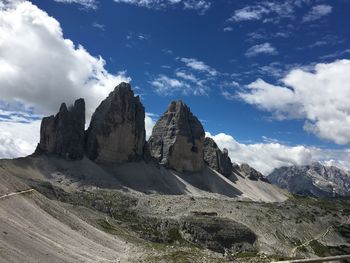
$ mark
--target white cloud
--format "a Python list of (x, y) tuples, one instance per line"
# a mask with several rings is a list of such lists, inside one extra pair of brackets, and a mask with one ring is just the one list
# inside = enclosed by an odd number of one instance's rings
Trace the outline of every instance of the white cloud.
[(7, 6), (0, 9), (0, 84), (1, 100), (9, 102), (19, 101), (27, 107), (31, 105), (38, 114), (51, 114), (57, 110), (61, 102), (71, 103), (76, 99), (82, 97), (86, 100), (88, 118), (102, 99), (104, 99), (113, 88), (122, 81), (129, 81), (125, 73), (111, 74), (105, 69), (105, 62), (103, 58), (90, 55), (82, 46), (75, 46), (71, 40), (64, 38), (62, 30), (58, 21), (28, 1), (16, 3), (13, 7)]
[(40, 132), (40, 120), (28, 123), (8, 122), (0, 122), (0, 158), (12, 158), (25, 156), (33, 153), (39, 140)]
[(264, 54), (273, 55), (279, 54), (278, 53), (275, 47), (273, 47), (270, 43), (266, 42), (266, 43), (255, 45), (251, 47), (247, 50), (245, 54), (247, 57), (251, 57), (256, 56), (260, 54)]
[[(159, 94), (160, 95), (167, 96), (172, 95), (179, 92), (185, 95), (191, 94), (192, 92), (191, 86), (185, 82), (181, 80), (175, 78), (171, 78), (165, 75), (161, 74), (160, 75), (150, 82), (150, 83), (154, 88), (155, 92)], [(194, 89), (193, 92), (195, 92)]]
[(147, 141), (152, 134), (152, 131), (155, 124), (156, 123), (155, 118), (156, 116), (157, 118), (157, 116), (151, 113), (146, 113), (145, 116), (145, 125), (146, 135), (146, 139)]
[(303, 17), (303, 22), (308, 22), (317, 20), (324, 16), (329, 15), (332, 11), (332, 6), (323, 4), (318, 5), (314, 6), (313, 6), (309, 12)]
[[(186, 65), (174, 69), (171, 76), (163, 74), (159, 74), (158, 76), (152, 78), (149, 82), (153, 87), (156, 93), (160, 94), (158, 95), (169, 96), (178, 93), (185, 95), (207, 96), (210, 90), (210, 83), (217, 80), (217, 77), (220, 73), (215, 69), (203, 62), (194, 58), (185, 58), (177, 57), (175, 62), (182, 63)], [(162, 65), (162, 69), (170, 69), (171, 67)]]
[(198, 83), (199, 81), (200, 83), (200, 80), (196, 78), (193, 74), (182, 71), (177, 71), (176, 74), (177, 77), (187, 80)]
[(342, 57), (347, 55), (350, 54), (350, 49), (346, 49), (344, 50), (338, 51), (334, 53), (326, 55), (320, 57), (320, 59), (333, 59)]
[(240, 164), (243, 163), (247, 163), (267, 176), (274, 168), (278, 168), (283, 166), (300, 165), (305, 165), (315, 161), (319, 161), (326, 165), (332, 164), (337, 166), (340, 168), (348, 170), (350, 169), (350, 150), (340, 150), (322, 149), (314, 147), (308, 147), (300, 145), (298, 146), (288, 146), (277, 142), (246, 144), (237, 142), (232, 136), (224, 133), (220, 133), (216, 135), (212, 135), (206, 132), (206, 136), (213, 138), (221, 149), (224, 148), (228, 149), (231, 160)]
[(332, 63), (324, 64), (317, 64), (310, 72), (303, 69), (295, 69), (290, 71), (281, 82), (286, 86), (275, 86), (267, 83), (262, 80), (258, 80), (248, 85), (246, 91), (238, 94), (244, 101), (277, 115), (278, 117), (293, 118), (305, 118), (306, 120), (304, 127), (305, 130), (314, 134), (323, 139), (327, 139), (339, 144), (350, 144), (350, 106), (349, 102), (350, 96), (350, 60), (338, 60)]
[(291, 19), (295, 18), (295, 13), (296, 9), (301, 7), (306, 4), (310, 2), (307, 0), (291, 0), (287, 1), (260, 1), (256, 4), (246, 6), (240, 9), (235, 10), (232, 16), (227, 21), (235, 22), (261, 20), (266, 23), (267, 22), (271, 22), (275, 23), (279, 21), (279, 20), (283, 18), (287, 18)]
[(211, 6), (211, 2), (210, 2), (206, 0), (185, 0), (184, 2), (183, 0), (184, 9), (194, 10), (198, 10), (201, 14), (204, 14)]
[(191, 95), (202, 96), (208, 94), (208, 87), (202, 83), (206, 80), (199, 80), (199, 83), (195, 82), (196, 77), (190, 74), (183, 72), (179, 71), (175, 73), (178, 78), (172, 78), (162, 74), (159, 75), (150, 82), (154, 89), (156, 93), (162, 96), (169, 96), (173, 95), (177, 93), (181, 93), (183, 95)]
[(262, 19), (263, 15), (269, 13), (269, 10), (262, 6), (258, 5), (259, 6), (247, 6), (241, 9), (235, 11), (233, 15), (229, 20), (232, 21), (236, 21), (236, 22), (252, 20), (258, 20)]
[(198, 60), (194, 58), (180, 58), (180, 62), (181, 61), (186, 64), (186, 66), (194, 70), (202, 72), (205, 72), (212, 76), (216, 76), (218, 73), (215, 69), (206, 64), (202, 61)]
[(129, 4), (137, 6), (142, 7), (153, 9), (161, 9), (172, 8), (178, 6), (182, 6), (184, 10), (185, 9), (198, 11), (200, 14), (204, 14), (211, 6), (211, 1), (205, 0), (114, 0), (114, 2), (118, 3), (122, 3)]
[(96, 0), (53, 0), (56, 2), (70, 4), (76, 4), (80, 5), (84, 8), (89, 9), (97, 9), (98, 3), (98, 1)]
[(105, 31), (106, 28), (105, 25), (95, 22), (94, 23), (93, 21), (92, 26), (102, 31)]
[[(276, 86), (270, 84), (261, 79), (259, 79), (254, 82), (248, 85), (245, 92), (239, 92), (238, 96), (248, 103), (251, 104), (256, 105), (261, 109), (273, 112), (278, 119), (283, 119), (289, 117), (298, 117), (302, 113), (298, 113), (299, 107), (295, 107), (298, 103), (298, 99), (294, 96), (294, 92), (290, 89), (284, 87)], [(284, 115), (288, 114), (288, 116)]]

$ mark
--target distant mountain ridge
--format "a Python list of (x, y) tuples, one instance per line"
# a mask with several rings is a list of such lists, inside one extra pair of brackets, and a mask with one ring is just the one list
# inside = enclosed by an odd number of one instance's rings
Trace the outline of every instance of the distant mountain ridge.
[(270, 182), (295, 194), (306, 196), (324, 197), (341, 196), (350, 196), (350, 172), (346, 171), (334, 166), (325, 166), (317, 162), (311, 163), (313, 164), (300, 166), (296, 165), (288, 167), (277, 168), (267, 177)]

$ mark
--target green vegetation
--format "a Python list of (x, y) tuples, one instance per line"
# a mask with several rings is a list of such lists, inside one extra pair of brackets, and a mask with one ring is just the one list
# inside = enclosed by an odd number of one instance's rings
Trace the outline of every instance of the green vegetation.
[(325, 246), (316, 240), (314, 240), (309, 243), (310, 246), (313, 250), (316, 255), (322, 257), (331, 255), (329, 253), (329, 250), (327, 246)]
[(254, 258), (258, 256), (258, 253), (256, 252), (241, 252), (243, 253), (239, 253), (234, 256), (234, 258), (238, 259), (239, 258)]

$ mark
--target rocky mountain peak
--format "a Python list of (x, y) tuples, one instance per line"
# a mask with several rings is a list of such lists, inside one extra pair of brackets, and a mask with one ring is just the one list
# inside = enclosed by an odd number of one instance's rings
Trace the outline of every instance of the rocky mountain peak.
[(223, 151), (220, 150), (216, 143), (212, 138), (206, 137), (204, 141), (204, 159), (207, 164), (212, 168), (222, 174), (226, 176), (230, 176), (232, 172), (232, 163), (230, 158), (228, 155), (228, 150), (224, 148)]
[(44, 117), (41, 124), (40, 135), (40, 141), (35, 152), (37, 154), (55, 154), (69, 160), (74, 160), (83, 158), (84, 154), (84, 143), (85, 109), (85, 103), (83, 99), (79, 99), (68, 109), (65, 103), (61, 104), (59, 111), (55, 116)]
[(117, 86), (101, 104), (97, 108), (92, 117), (90, 125), (86, 133), (86, 153), (89, 158), (98, 162), (114, 163), (121, 163), (127, 161), (133, 161), (142, 159), (145, 142), (145, 111), (139, 97), (135, 96), (131, 88), (130, 84), (123, 82)]
[(334, 196), (349, 196), (350, 190), (350, 172), (338, 168), (334, 166), (325, 166), (318, 162), (307, 165), (297, 165), (286, 167), (277, 168), (267, 177), (272, 183), (284, 188), (293, 193), (305, 196), (327, 197)]
[(167, 110), (157, 122), (153, 129), (152, 135), (150, 138), (149, 143), (151, 154), (156, 159), (162, 164), (178, 171), (190, 171), (192, 172), (202, 170), (204, 163), (204, 158), (203, 148), (205, 133), (202, 125), (198, 119), (193, 115), (188, 106), (179, 100), (180, 101), (172, 101), (169, 105)]

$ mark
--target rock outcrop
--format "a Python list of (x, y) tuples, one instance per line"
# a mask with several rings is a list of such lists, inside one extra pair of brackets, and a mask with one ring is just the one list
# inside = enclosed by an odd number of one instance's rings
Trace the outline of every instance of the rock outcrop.
[(134, 95), (130, 85), (126, 83), (120, 83), (97, 108), (92, 117), (90, 125), (86, 133), (86, 155), (92, 160), (103, 163), (120, 163), (128, 161), (136, 161), (142, 158), (145, 146), (145, 111), (143, 106), (140, 101), (139, 97)]
[(189, 216), (182, 219), (183, 222), (181, 228), (181, 232), (185, 238), (192, 243), (195, 243), (202, 246), (219, 253), (225, 253), (225, 251), (230, 251), (234, 253), (238, 253), (247, 250), (254, 250), (253, 246), (257, 238), (254, 232), (246, 226), (235, 221), (217, 217), (215, 216)]
[(188, 107), (181, 101), (174, 101), (169, 104), (168, 110), (164, 114), (157, 122), (153, 129), (152, 135), (149, 140), (149, 145), (152, 156), (165, 166), (180, 171), (188, 171), (193, 172), (201, 170), (204, 165), (204, 155), (203, 151), (204, 145), (204, 139), (205, 135), (203, 127), (198, 119), (193, 115)]
[(232, 163), (230, 158), (228, 155), (228, 150), (224, 148), (222, 152), (212, 138), (206, 137), (204, 141), (204, 159), (207, 164), (212, 168), (227, 177), (231, 175), (232, 171)]
[(84, 154), (84, 139), (85, 117), (85, 103), (83, 99), (79, 99), (75, 101), (74, 105), (68, 108), (65, 103), (62, 103), (58, 113), (54, 116), (44, 117), (41, 124), (40, 135), (40, 141), (35, 152), (37, 154), (55, 154), (69, 160), (75, 160), (83, 158)]
[(262, 181), (269, 182), (263, 174), (256, 170), (246, 163), (244, 163), (239, 166), (239, 168), (240, 172), (251, 180), (256, 181), (260, 180)]

